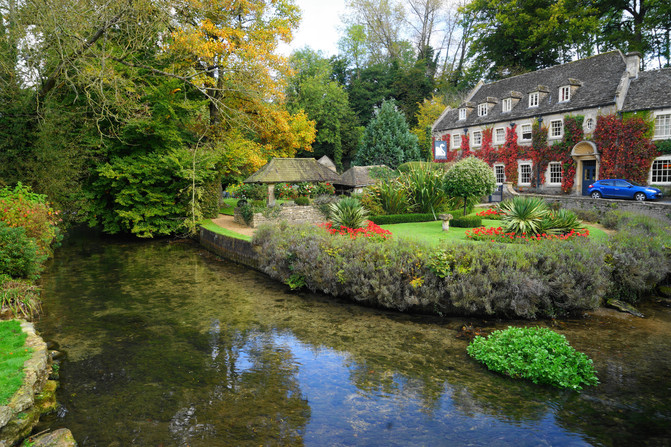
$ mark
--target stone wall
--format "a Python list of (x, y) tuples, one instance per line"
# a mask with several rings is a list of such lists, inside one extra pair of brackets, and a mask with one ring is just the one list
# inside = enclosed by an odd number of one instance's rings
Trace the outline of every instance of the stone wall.
[(258, 261), (256, 253), (253, 248), (251, 242), (215, 233), (211, 231), (201, 227), (199, 233), (199, 241), (201, 245), (209, 251), (221, 257), (258, 270)]
[(283, 204), (280, 208), (280, 212), (270, 211), (266, 213), (254, 213), (251, 223), (247, 224), (240, 213), (239, 207), (234, 210), (234, 221), (242, 225), (247, 225), (252, 228), (256, 228), (264, 223), (273, 222), (286, 221), (291, 224), (310, 223), (314, 224), (324, 222), (325, 218), (319, 210), (312, 206), (300, 206)]
[[(639, 202), (631, 200), (595, 199), (585, 196), (565, 196), (543, 195), (535, 195), (542, 198), (549, 203), (559, 203), (564, 208), (575, 210), (586, 210), (595, 211), (601, 214), (615, 210), (625, 211), (655, 217), (671, 224), (671, 203), (661, 202)], [(535, 194), (523, 194), (526, 196)]]
[(51, 370), (51, 358), (45, 342), (37, 334), (32, 323), (21, 321), (22, 330), (27, 334), (25, 345), (33, 350), (32, 356), (24, 364), (24, 377), (23, 384), (7, 405), (0, 407), (0, 447), (11, 446), (27, 436), (39, 420), (41, 414), (55, 409), (56, 405), (55, 396), (56, 382), (48, 380)]

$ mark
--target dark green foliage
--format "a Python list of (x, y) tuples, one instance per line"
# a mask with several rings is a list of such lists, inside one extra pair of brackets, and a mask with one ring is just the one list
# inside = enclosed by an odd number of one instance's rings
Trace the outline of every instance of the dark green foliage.
[(320, 195), (314, 199), (313, 204), (321, 213), (327, 221), (330, 216), (330, 206), (332, 203), (336, 203), (340, 200), (337, 196), (333, 195)]
[(580, 209), (573, 210), (579, 220), (595, 223), (599, 222), (600, 218), (600, 212), (594, 209), (590, 210)]
[(307, 206), (310, 204), (310, 200), (308, 197), (303, 196), (296, 198), (294, 201), (296, 205), (303, 206)]
[(608, 219), (614, 216), (618, 221), (617, 226), (618, 232), (610, 238), (608, 243), (610, 251), (608, 262), (613, 267), (613, 295), (622, 300), (631, 303), (635, 303), (647, 293), (652, 292), (671, 272), (671, 231), (668, 226), (654, 218), (626, 213), (611, 212), (607, 214)]
[(263, 200), (267, 198), (268, 194), (268, 189), (267, 185), (263, 184), (255, 183), (246, 183), (241, 185), (235, 189), (235, 196), (242, 198), (245, 198), (249, 200)]
[(558, 209), (558, 210), (550, 212), (542, 224), (542, 233), (562, 235), (567, 234), (573, 230), (578, 231), (584, 229), (584, 226), (573, 211), (565, 209)]
[(530, 197), (516, 196), (511, 199), (505, 201), (501, 204), (500, 208), (504, 215), (502, 219), (502, 225), (505, 231), (521, 235), (536, 235), (544, 232), (543, 223), (549, 212), (546, 204), (543, 199), (536, 197)]
[(6, 274), (14, 278), (31, 278), (37, 275), (41, 267), (41, 263), (46, 260), (46, 256), (38, 256), (36, 241), (26, 235), (24, 227), (10, 227), (0, 220), (0, 275)]
[(537, 384), (546, 384), (562, 388), (582, 389), (582, 385), (595, 385), (599, 383), (592, 361), (584, 354), (571, 347), (564, 336), (546, 328), (509, 328), (505, 330), (495, 331), (487, 338), (477, 336), (467, 348), (468, 354), (485, 365), (489, 369), (513, 378), (525, 378)]
[(662, 154), (671, 154), (671, 139), (667, 140), (658, 140), (653, 142), (653, 143), (658, 151)]
[(369, 220), (379, 225), (396, 224), (400, 223), (421, 222), (425, 222), (432, 221), (436, 220), (433, 213), (413, 213), (411, 214), (394, 214), (373, 216), (369, 216)]
[(518, 318), (546, 317), (569, 314), (597, 307), (610, 285), (610, 271), (604, 260), (605, 248), (597, 244), (560, 241), (542, 241), (533, 246), (486, 244), (455, 244), (437, 248), (405, 240), (372, 241), (366, 238), (353, 239), (331, 235), (322, 229), (309, 226), (278, 225), (259, 228), (253, 240), (260, 257), (260, 268), (272, 277), (285, 282), (292, 274), (303, 275), (308, 289), (391, 309), (420, 311), (445, 315), (495, 315)]
[(471, 199), (476, 199), (491, 194), (496, 188), (496, 178), (490, 166), (480, 159), (473, 157), (469, 157), (459, 161), (450, 167), (449, 171), (445, 174), (444, 185), (445, 194), (450, 197), (458, 197), (463, 199), (465, 204)]
[(408, 200), (410, 205), (415, 212), (422, 213), (436, 213), (441, 211), (444, 207), (448, 199), (444, 189), (444, 180), (445, 173), (441, 169), (437, 169), (433, 164), (426, 163), (416, 165), (412, 165), (399, 176), (399, 181), (407, 192)]
[(201, 200), (201, 211), (204, 218), (216, 218), (219, 213), (219, 204), (221, 184), (217, 181), (212, 180), (204, 183), (203, 188), (203, 196)]
[(450, 220), (450, 225), (454, 227), (465, 228), (474, 228), (482, 226), (482, 218), (478, 216), (470, 215), (458, 217), (454, 218), (454, 214), (452, 218), (454, 219)]
[(381, 164), (393, 169), (405, 162), (419, 160), (420, 156), (417, 137), (409, 131), (409, 127), (403, 114), (397, 110), (395, 101), (384, 101), (374, 117), (367, 126), (353, 162), (353, 165), (364, 166)]

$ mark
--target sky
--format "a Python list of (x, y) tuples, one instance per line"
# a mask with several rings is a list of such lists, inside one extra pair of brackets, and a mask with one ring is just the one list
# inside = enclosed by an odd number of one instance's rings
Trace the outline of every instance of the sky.
[(294, 34), (294, 38), (290, 46), (285, 45), (281, 45), (280, 51), (287, 56), (294, 50), (303, 48), (307, 46), (315, 50), (321, 50), (327, 57), (338, 53), (337, 44), (340, 34), (339, 27), (342, 27), (340, 18), (345, 12), (345, 0), (295, 0), (301, 11), (302, 18), (300, 26)]

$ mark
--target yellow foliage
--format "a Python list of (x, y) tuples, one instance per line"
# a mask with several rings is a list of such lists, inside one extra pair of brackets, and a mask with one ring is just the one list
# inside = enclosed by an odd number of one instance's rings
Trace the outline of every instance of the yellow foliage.
[(441, 97), (436, 97), (435, 95), (430, 98), (424, 100), (420, 105), (416, 115), (417, 119), (417, 125), (411, 129), (411, 132), (417, 136), (419, 141), (419, 146), (423, 156), (428, 155), (427, 151), (430, 151), (432, 142), (430, 135), (427, 131), (441, 115), (445, 109), (446, 105)]

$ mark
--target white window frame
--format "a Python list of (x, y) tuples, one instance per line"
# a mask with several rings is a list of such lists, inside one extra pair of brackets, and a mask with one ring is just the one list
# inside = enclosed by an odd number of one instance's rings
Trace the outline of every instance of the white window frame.
[(452, 141), (452, 148), (455, 149), (460, 149), (461, 147), (461, 140), (462, 138), (460, 134), (459, 133), (455, 133), (454, 135), (453, 133), (451, 137)]
[(653, 139), (671, 139), (671, 111), (666, 113), (659, 113), (655, 115), (654, 134)]
[[(506, 180), (505, 175), (505, 165), (500, 163), (498, 163), (493, 165), (493, 168), (496, 179), (496, 184), (499, 185), (503, 184)], [(501, 183), (499, 180), (502, 179)]]
[[(506, 130), (504, 127), (494, 128), (494, 144), (497, 145), (504, 144), (505, 142), (506, 134)], [(501, 141), (498, 137), (499, 135), (499, 131), (502, 131), (502, 137)]]
[(570, 86), (563, 86), (559, 88), (559, 92), (558, 96), (559, 100), (558, 102), (566, 102), (570, 101), (571, 93), (571, 91)]
[[(560, 186), (562, 182), (562, 166), (561, 162), (550, 162), (548, 165), (547, 175), (546, 177), (548, 186), (549, 185), (555, 186), (559, 185)], [(558, 169), (558, 172), (555, 170), (552, 168)], [(557, 179), (557, 174), (558, 176), (558, 182)]]
[(478, 117), (487, 116), (488, 112), (488, 105), (487, 103), (483, 103), (478, 105)]
[(510, 112), (512, 109), (512, 98), (506, 98), (502, 100), (502, 111), (503, 113)]
[[(520, 161), (518, 164), (518, 185), (525, 186), (530, 186), (533, 174), (533, 165), (532, 161)], [(528, 181), (526, 182), (523, 181), (523, 174), (528, 166)]]
[[(528, 142), (532, 140), (532, 124), (526, 123), (527, 124), (522, 124), (520, 127), (520, 141)], [(524, 138), (524, 134), (525, 134), (524, 130), (528, 125), (528, 128), (529, 138)]]
[(656, 158), (652, 163), (649, 176), (648, 183), (652, 185), (671, 185), (671, 155), (665, 155)]
[(529, 94), (529, 100), (528, 107), (530, 108), (539, 106), (539, 92), (534, 92)]
[[(551, 120), (550, 122), (548, 139), (557, 139), (562, 137), (563, 135), (564, 128), (563, 127), (563, 122), (562, 118), (557, 120)], [(556, 127), (556, 123), (560, 123), (557, 125)]]
[(482, 144), (482, 131), (473, 131), (472, 144), (473, 147), (480, 147)]
[(459, 121), (466, 120), (467, 116), (467, 112), (466, 108), (460, 108), (459, 111)]
[(585, 119), (584, 129), (587, 133), (591, 133), (594, 130), (595, 126), (595, 120), (592, 118), (590, 117)]

